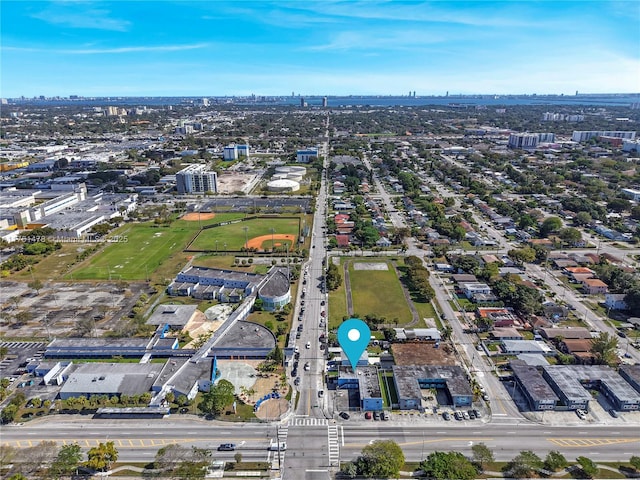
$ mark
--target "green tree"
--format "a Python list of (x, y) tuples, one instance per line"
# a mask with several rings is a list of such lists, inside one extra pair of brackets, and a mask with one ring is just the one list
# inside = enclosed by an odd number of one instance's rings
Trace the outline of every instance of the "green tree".
[(634, 469), (638, 471), (639, 469), (640, 471), (640, 456), (631, 456), (629, 462)]
[(540, 227), (540, 237), (546, 237), (552, 233), (558, 231), (562, 226), (562, 220), (558, 217), (553, 216), (546, 218), (543, 222)]
[(544, 468), (551, 471), (556, 471), (568, 467), (568, 462), (564, 455), (563, 455), (558, 451), (554, 450), (549, 452), (545, 458), (544, 463)]
[(331, 262), (327, 268), (326, 277), (326, 285), (329, 290), (334, 290), (338, 288), (342, 283), (342, 277), (337, 266)]
[(592, 339), (592, 345), (590, 351), (595, 357), (595, 361), (599, 364), (604, 364), (612, 366), (617, 364), (617, 356), (616, 352), (618, 345), (618, 339), (606, 332), (601, 332), (597, 337)]
[(437, 451), (430, 454), (425, 460), (420, 463), (420, 467), (428, 478), (439, 480), (457, 479), (458, 480), (471, 480), (475, 478), (478, 472), (475, 466), (460, 452), (441, 452)]
[(43, 288), (43, 283), (39, 279), (35, 279), (28, 283), (28, 287), (36, 291), (36, 294), (39, 295), (39, 291)]
[(222, 379), (212, 386), (209, 391), (204, 394), (198, 408), (204, 413), (210, 415), (220, 415), (224, 410), (228, 406), (234, 401), (234, 387), (232, 383), (227, 380)]
[(527, 263), (533, 262), (536, 258), (536, 253), (534, 249), (530, 247), (524, 247), (522, 248), (509, 250), (507, 253), (508, 257), (516, 263), (520, 265)]
[(473, 445), (471, 449), (473, 456), (473, 461), (478, 465), (481, 470), (484, 470), (486, 464), (490, 463), (494, 461), (494, 456), (492, 451), (487, 445), (482, 442)]
[(351, 479), (355, 478), (358, 474), (357, 465), (353, 462), (347, 462), (347, 463), (343, 465), (341, 469), (341, 473)]
[(582, 240), (582, 234), (580, 230), (570, 227), (560, 229), (558, 233), (558, 237), (566, 243), (570, 245), (574, 245)]
[(579, 464), (582, 471), (587, 478), (592, 478), (597, 474), (599, 469), (596, 463), (590, 459), (583, 456), (581, 456), (576, 458), (577, 463)]
[(538, 470), (543, 467), (543, 462), (533, 451), (522, 451), (504, 467), (507, 473), (515, 478), (525, 478), (530, 477)]
[(267, 355), (266, 360), (270, 360), (279, 365), (282, 364), (283, 360), (284, 360), (284, 356), (282, 351), (278, 345), (276, 345)]
[(118, 453), (113, 441), (104, 443), (100, 443), (95, 447), (91, 448), (87, 453), (88, 461), (84, 464), (88, 467), (98, 471), (106, 471), (110, 469), (111, 464), (117, 461), (118, 457)]
[(14, 404), (8, 404), (0, 413), (0, 420), (3, 424), (10, 423), (14, 421), (18, 410), (18, 406)]
[(381, 478), (395, 478), (399, 476), (400, 468), (405, 464), (405, 459), (402, 450), (396, 442), (392, 440), (377, 440), (372, 443), (364, 447), (361, 454), (355, 462), (358, 474), (368, 477)]
[(582, 226), (589, 225), (592, 221), (592, 216), (588, 212), (584, 211), (577, 213), (574, 219), (574, 222), (578, 225)]
[(234, 459), (237, 464), (241, 463), (242, 461), (242, 453), (238, 452), (234, 454)]
[(56, 479), (68, 475), (75, 473), (82, 460), (83, 456), (80, 445), (75, 444), (68, 445), (63, 445), (60, 449), (55, 460), (54, 460), (49, 469), (49, 475)]

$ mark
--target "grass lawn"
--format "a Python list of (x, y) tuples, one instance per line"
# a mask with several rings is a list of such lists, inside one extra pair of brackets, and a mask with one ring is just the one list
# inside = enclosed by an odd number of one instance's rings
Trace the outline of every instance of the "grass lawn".
[[(172, 278), (192, 256), (182, 251), (196, 235), (201, 227), (218, 222), (244, 218), (243, 214), (235, 212), (218, 214), (214, 219), (199, 221), (174, 220), (170, 226), (160, 226), (151, 222), (127, 224), (113, 231), (110, 236), (118, 235), (128, 237), (126, 242), (108, 244), (100, 251), (81, 263), (63, 278), (69, 280), (105, 279), (120, 280), (144, 280), (148, 278), (155, 281)], [(71, 244), (77, 248), (78, 244)], [(94, 244), (87, 244), (88, 248)]]
[[(433, 306), (430, 302), (428, 303), (419, 302), (413, 301), (414, 305), (419, 315), (421, 320), (425, 318), (433, 318), (437, 326), (439, 322), (438, 316)], [(423, 325), (418, 325), (419, 327)]]
[[(288, 234), (295, 235), (297, 239), (300, 232), (301, 218), (298, 216), (286, 218), (274, 217), (267, 218), (261, 217), (227, 225), (202, 230), (193, 243), (189, 246), (190, 250), (205, 250), (216, 251), (216, 239), (219, 251), (240, 251), (246, 243), (246, 239), (250, 240), (254, 237), (266, 235), (271, 235), (271, 229), (274, 229), (274, 234)], [(275, 239), (275, 243), (283, 243), (283, 241)], [(245, 236), (244, 228), (248, 229)], [(267, 248), (271, 247), (270, 242)]]
[[(62, 243), (60, 249), (53, 252), (49, 255), (45, 257), (32, 267), (33, 275), (33, 279), (37, 279), (44, 282), (58, 280), (66, 273), (71, 263), (75, 261), (76, 257), (81, 251), (95, 246), (96, 244), (87, 243), (83, 244), (77, 243)], [(20, 271), (11, 274), (11, 280), (31, 282), (32, 278), (32, 274), (28, 267)]]
[(349, 265), (349, 272), (354, 308), (354, 312), (363, 317), (368, 314), (386, 318), (388, 323), (393, 323), (394, 318), (398, 318), (398, 325), (409, 323), (413, 318), (407, 305), (401, 285), (393, 267), (389, 261), (372, 258), (368, 258), (366, 263), (380, 262), (388, 264), (388, 270), (354, 270), (354, 262)]
[(118, 229), (113, 235), (127, 236), (126, 242), (108, 244), (102, 251), (83, 262), (64, 278), (77, 280), (100, 279), (144, 280), (152, 275), (160, 265), (174, 253), (183, 249), (198, 230), (198, 222), (193, 222), (178, 220), (166, 227), (156, 225), (151, 222), (139, 224), (128, 224)]
[[(343, 320), (343, 317), (347, 315), (347, 305), (344, 278), (342, 284), (335, 290), (329, 292), (329, 303), (330, 307), (328, 311), (329, 316), (328, 321), (328, 325), (329, 329), (337, 329)], [(339, 269), (342, 276), (342, 262)]]
[(377, 374), (379, 375), (378, 381), (381, 389), (381, 394), (383, 402), (383, 408), (385, 407), (389, 407), (390, 405), (390, 400), (389, 393), (387, 387), (387, 383), (383, 377), (382, 373)]

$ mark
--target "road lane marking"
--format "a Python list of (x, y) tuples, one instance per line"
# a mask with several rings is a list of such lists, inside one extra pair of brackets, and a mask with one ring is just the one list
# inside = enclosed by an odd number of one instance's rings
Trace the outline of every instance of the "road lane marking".
[[(445, 441), (450, 441), (455, 442), (464, 441), (485, 442), (494, 440), (494, 438), (484, 437), (476, 437), (464, 438), (453, 437), (449, 438), (427, 439), (422, 440), (398, 443), (398, 445), (403, 446), (418, 445), (436, 443)], [(370, 444), (373, 440), (371, 442), (364, 444), (346, 444), (345, 446), (348, 448), (362, 448), (365, 446)]]
[(576, 448), (588, 446), (606, 446), (629, 443), (640, 442), (640, 438), (592, 438), (588, 439), (582, 438), (547, 438), (548, 441), (558, 446), (572, 448)]

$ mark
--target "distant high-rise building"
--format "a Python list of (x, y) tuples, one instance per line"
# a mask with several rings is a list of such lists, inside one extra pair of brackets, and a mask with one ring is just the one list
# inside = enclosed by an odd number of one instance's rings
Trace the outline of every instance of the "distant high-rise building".
[(202, 98), (201, 101), (202, 106), (206, 106), (205, 107), (210, 105), (210, 101), (209, 98)]
[(176, 185), (179, 194), (194, 193), (203, 193), (210, 192), (217, 193), (217, 173), (214, 171), (207, 171), (205, 165), (193, 164), (183, 169), (176, 174)]
[(225, 147), (224, 146), (223, 155), (223, 159), (226, 161), (232, 161), (238, 159), (238, 150), (236, 145), (230, 145)]
[(299, 163), (309, 163), (316, 160), (319, 154), (318, 148), (309, 148), (307, 149), (297, 150), (296, 155), (296, 161)]
[(510, 134), (508, 142), (508, 147), (516, 149), (526, 149), (535, 148), (538, 143), (538, 134), (532, 133), (518, 133), (514, 134)]
[(301, 97), (300, 100), (300, 107), (305, 107), (306, 105), (306, 103), (304, 97)]
[(590, 140), (591, 138), (604, 137), (609, 137), (626, 139), (631, 140), (635, 139), (636, 131), (574, 131), (572, 137), (572, 141), (577, 142), (581, 142)]
[(323, 97), (322, 102), (322, 107), (325, 108), (328, 106), (328, 99), (325, 95), (325, 97)]

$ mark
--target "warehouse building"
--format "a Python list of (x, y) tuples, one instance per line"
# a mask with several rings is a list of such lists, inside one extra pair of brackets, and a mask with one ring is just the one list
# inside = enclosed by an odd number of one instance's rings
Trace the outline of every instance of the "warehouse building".
[(404, 410), (421, 409), (422, 395), (421, 389), (429, 389), (434, 388), (444, 390), (453, 406), (457, 407), (472, 406), (473, 393), (464, 371), (458, 366), (441, 366), (393, 365), (394, 381), (398, 395), (399, 409)]
[(554, 410), (560, 400), (548, 383), (544, 379), (536, 367), (522, 364), (518, 362), (512, 362), (511, 365), (516, 383), (526, 399), (531, 409), (536, 411), (549, 410)]

